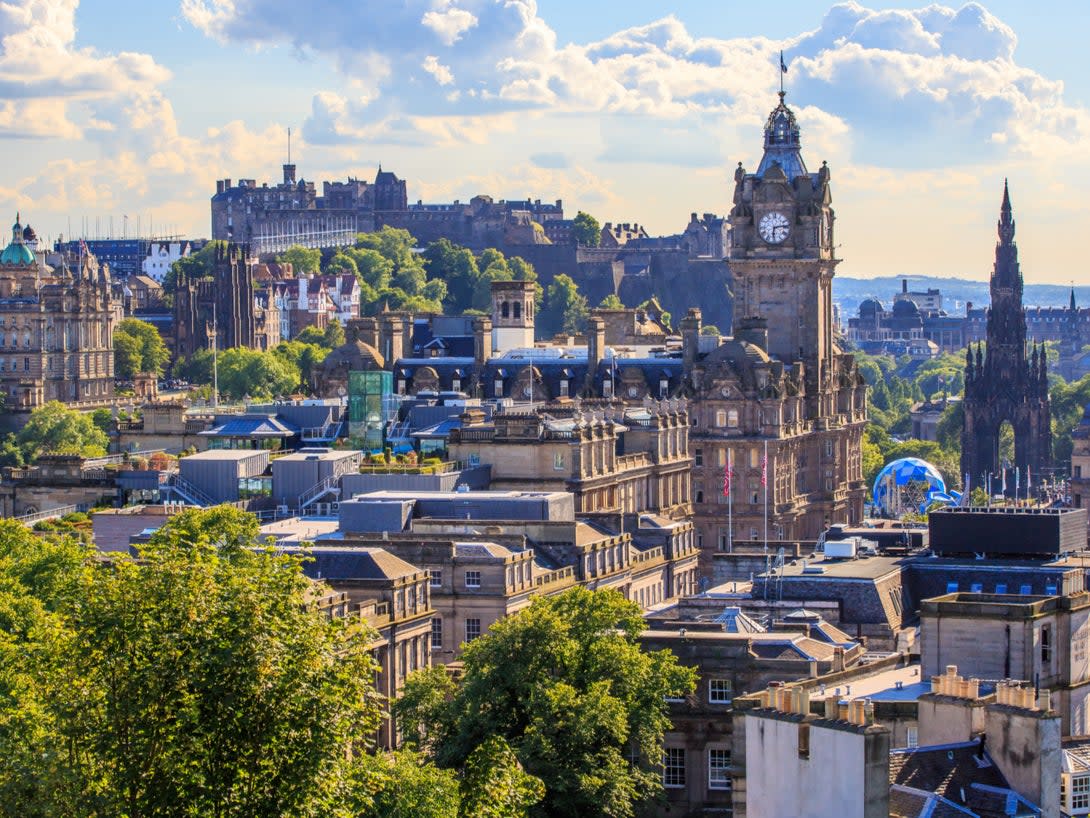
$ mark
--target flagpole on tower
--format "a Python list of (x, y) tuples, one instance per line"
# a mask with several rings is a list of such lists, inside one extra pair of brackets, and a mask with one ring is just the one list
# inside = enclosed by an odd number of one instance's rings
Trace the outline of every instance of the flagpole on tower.
[(780, 92), (781, 98), (784, 94), (784, 76), (787, 72), (787, 67), (784, 59), (783, 52), (781, 49), (780, 54)]

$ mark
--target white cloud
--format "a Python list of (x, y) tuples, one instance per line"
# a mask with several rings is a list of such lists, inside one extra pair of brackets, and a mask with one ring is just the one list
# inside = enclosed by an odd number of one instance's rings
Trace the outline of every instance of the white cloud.
[(454, 76), (450, 69), (446, 66), (440, 63), (438, 57), (429, 54), (423, 61), (422, 66), (425, 71), (434, 77), (435, 81), (442, 86), (451, 85), (454, 81)]
[(451, 46), (458, 41), (465, 32), (477, 25), (478, 21), (477, 17), (467, 10), (449, 6), (448, 2), (443, 4), (443, 9), (426, 12), (421, 19), (422, 24), (433, 31), (444, 45)]

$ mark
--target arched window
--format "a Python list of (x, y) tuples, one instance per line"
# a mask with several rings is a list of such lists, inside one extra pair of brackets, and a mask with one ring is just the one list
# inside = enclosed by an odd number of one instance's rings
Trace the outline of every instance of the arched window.
[(501, 305), (501, 318), (509, 318), (509, 306), (508, 302), (504, 301)]

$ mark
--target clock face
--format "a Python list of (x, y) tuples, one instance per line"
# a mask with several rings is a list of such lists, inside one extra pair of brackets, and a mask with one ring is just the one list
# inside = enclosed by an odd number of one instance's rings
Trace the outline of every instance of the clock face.
[(773, 211), (763, 216), (759, 222), (759, 232), (761, 236), (766, 242), (775, 244), (783, 242), (789, 236), (790, 224), (786, 216), (779, 212)]

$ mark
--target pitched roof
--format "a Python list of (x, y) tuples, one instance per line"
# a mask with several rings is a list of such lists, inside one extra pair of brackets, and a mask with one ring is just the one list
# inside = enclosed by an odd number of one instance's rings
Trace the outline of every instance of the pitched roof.
[[(980, 754), (980, 745), (976, 742), (963, 743), (894, 751), (890, 755), (891, 806), (893, 790), (899, 787), (919, 792), (933, 794), (943, 801), (949, 815), (972, 815), (981, 818), (1008, 818), (1008, 806), (1012, 800), (1025, 802), (1012, 791), (1001, 772), (986, 753)], [(932, 816), (942, 814), (936, 810), (927, 814)]]

